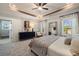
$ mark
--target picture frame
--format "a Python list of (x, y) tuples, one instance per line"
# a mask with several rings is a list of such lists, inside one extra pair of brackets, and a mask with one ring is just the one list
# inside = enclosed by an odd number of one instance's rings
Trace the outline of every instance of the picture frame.
[(48, 27), (48, 34), (51, 35), (52, 34), (57, 35), (57, 22), (49, 22)]

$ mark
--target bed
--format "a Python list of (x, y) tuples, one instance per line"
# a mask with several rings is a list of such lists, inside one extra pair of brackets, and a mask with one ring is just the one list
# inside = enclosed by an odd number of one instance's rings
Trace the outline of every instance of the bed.
[(65, 45), (64, 42), (66, 38), (67, 37), (61, 37), (52, 44), (48, 47), (48, 50), (47, 55), (50, 56), (72, 56), (72, 53), (70, 51), (71, 48), (70, 45)]
[(44, 36), (39, 38), (34, 38), (34, 40), (32, 40), (30, 44), (30, 49), (31, 47), (32, 52), (40, 56), (44, 56), (47, 55), (47, 51), (49, 46), (59, 38), (59, 36), (51, 35), (46, 35), (48, 36)]

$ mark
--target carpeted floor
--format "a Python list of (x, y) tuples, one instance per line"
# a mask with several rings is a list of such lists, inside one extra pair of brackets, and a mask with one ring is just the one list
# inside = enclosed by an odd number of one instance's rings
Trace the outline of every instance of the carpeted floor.
[(13, 43), (1, 44), (0, 45), (0, 56), (36, 56), (30, 51), (30, 47), (28, 46), (31, 40), (24, 40), (26, 41), (21, 41)]

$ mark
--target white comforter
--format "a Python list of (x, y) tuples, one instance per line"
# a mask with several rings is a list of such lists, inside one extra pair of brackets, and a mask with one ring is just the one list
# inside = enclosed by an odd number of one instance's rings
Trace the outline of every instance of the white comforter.
[(70, 46), (64, 44), (64, 40), (67, 39), (65, 37), (61, 37), (52, 44), (48, 47), (48, 54), (47, 52), (48, 56), (72, 56), (71, 52), (70, 51)]

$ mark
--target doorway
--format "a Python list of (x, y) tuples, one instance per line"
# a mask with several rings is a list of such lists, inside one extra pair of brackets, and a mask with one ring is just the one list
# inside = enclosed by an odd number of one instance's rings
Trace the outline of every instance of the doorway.
[(11, 39), (11, 23), (13, 23), (9, 20), (0, 20), (0, 43), (8, 43)]

